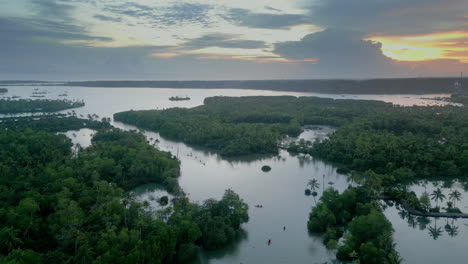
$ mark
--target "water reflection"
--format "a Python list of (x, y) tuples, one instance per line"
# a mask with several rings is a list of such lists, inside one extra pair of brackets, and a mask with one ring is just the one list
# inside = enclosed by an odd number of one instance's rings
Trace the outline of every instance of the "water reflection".
[[(229, 259), (239, 254), (240, 248), (241, 243), (248, 240), (248, 232), (241, 228), (237, 231), (236, 238), (232, 242), (225, 246), (217, 250), (209, 251), (204, 250), (200, 250), (200, 258), (191, 263), (196, 264), (208, 263), (211, 261), (209, 260)], [(254, 246), (251, 247), (255, 248)]]
[(431, 237), (434, 241), (438, 239), (445, 234), (450, 238), (454, 238), (458, 236), (460, 232), (460, 227), (468, 224), (462, 222), (466, 221), (462, 219), (452, 218), (436, 217), (416, 216), (409, 213), (402, 207), (398, 204), (393, 205), (389, 205), (389, 207), (395, 207), (398, 212), (398, 216), (407, 223), (407, 226), (415, 230), (422, 231), (426, 231), (427, 237)]

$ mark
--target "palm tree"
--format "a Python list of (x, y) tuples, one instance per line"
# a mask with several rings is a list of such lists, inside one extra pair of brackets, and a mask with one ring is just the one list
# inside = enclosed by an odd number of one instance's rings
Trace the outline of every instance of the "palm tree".
[(313, 179), (309, 181), (308, 184), (311, 188), (313, 193), (314, 192), (315, 192), (316, 187), (318, 189), (320, 186), (319, 182), (317, 181), (319, 180)]
[(317, 192), (315, 191), (316, 187), (318, 189), (320, 186), (319, 182), (317, 181), (319, 180), (313, 179), (308, 182), (308, 186), (309, 184), (312, 190), (312, 196), (314, 197), (314, 201), (316, 205), (317, 204), (316, 199), (315, 197), (317, 196)]
[(432, 192), (431, 195), (431, 199), (435, 201), (436, 201), (436, 207), (438, 207), (438, 201), (441, 201), (442, 202), (446, 197), (442, 192), (440, 188), (438, 188)]
[(460, 201), (461, 199), (461, 193), (457, 190), (452, 191), (449, 195), (449, 199), (453, 202), (453, 207), (455, 207), (455, 201)]

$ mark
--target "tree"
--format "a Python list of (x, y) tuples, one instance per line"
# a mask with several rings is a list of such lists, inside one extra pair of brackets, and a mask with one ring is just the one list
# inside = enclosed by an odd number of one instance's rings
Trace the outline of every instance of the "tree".
[(438, 203), (439, 201), (442, 202), (446, 197), (442, 192), (440, 188), (438, 188), (432, 192), (431, 195), (431, 199), (435, 201), (436, 201), (436, 207), (438, 207)]
[(320, 187), (320, 185), (317, 179), (313, 179), (309, 181), (308, 184), (311, 188), (313, 193), (314, 191)]
[(430, 210), (431, 207), (429, 194), (427, 192), (423, 192), (423, 193), (420, 198), (420, 203), (422, 207), (426, 212)]
[(309, 181), (308, 184), (311, 188), (312, 189), (312, 193), (311, 193), (314, 198), (315, 205), (316, 204), (317, 204), (316, 198), (315, 198), (317, 195), (316, 188), (318, 189), (320, 186), (319, 182), (317, 181), (319, 180), (313, 179)]
[(461, 193), (457, 190), (455, 190), (450, 193), (449, 194), (449, 200), (453, 202), (453, 206), (455, 207), (456, 202), (454, 201), (460, 201), (462, 196), (461, 197)]
[(323, 203), (319, 203), (312, 211), (309, 216), (308, 227), (309, 231), (314, 232), (321, 232), (326, 231), (327, 227), (332, 226), (336, 224), (336, 220), (335, 216), (331, 210)]

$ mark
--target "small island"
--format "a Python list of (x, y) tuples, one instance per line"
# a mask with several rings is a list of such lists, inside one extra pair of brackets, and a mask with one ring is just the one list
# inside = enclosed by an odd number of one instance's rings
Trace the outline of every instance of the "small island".
[[(41, 99), (39, 100), (22, 99), (16, 100), (12, 100), (0, 99), (0, 113), (4, 114), (11, 113), (46, 112), (53, 112), (65, 110), (75, 108), (82, 107), (86, 104), (82, 101), (60, 100)], [(35, 97), (40, 97), (39, 95)]]
[(186, 97), (172, 96), (168, 99), (171, 101), (183, 101), (190, 100), (191, 98), (187, 96)]
[(261, 170), (264, 172), (268, 172), (271, 171), (271, 167), (267, 165), (263, 165), (265, 166), (262, 166)]
[(0, 93), (7, 93), (8, 91), (8, 89), (6, 88), (0, 88)]

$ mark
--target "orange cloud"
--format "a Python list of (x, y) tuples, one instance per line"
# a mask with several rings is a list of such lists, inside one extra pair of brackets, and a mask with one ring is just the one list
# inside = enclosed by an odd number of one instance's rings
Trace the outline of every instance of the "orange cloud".
[(464, 62), (468, 61), (468, 56), (467, 52), (468, 48), (468, 31), (462, 30), (456, 31), (438, 32), (429, 34), (419, 35), (401, 35), (379, 36), (373, 36), (366, 39), (382, 43), (382, 52), (387, 56), (396, 60), (403, 61), (420, 61), (442, 59), (454, 59)]
[(175, 57), (181, 55), (177, 53), (152, 53), (151, 56), (163, 58), (170, 58)]

